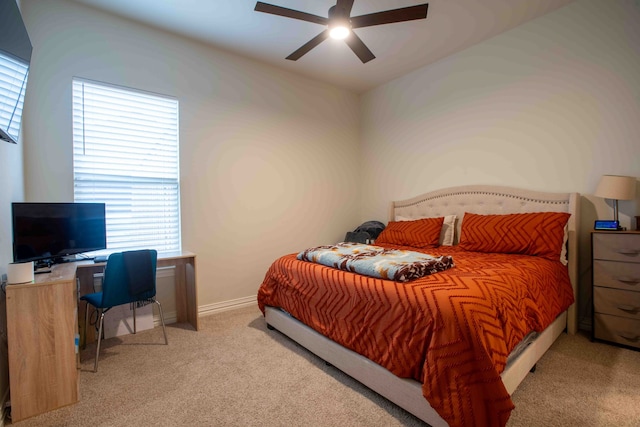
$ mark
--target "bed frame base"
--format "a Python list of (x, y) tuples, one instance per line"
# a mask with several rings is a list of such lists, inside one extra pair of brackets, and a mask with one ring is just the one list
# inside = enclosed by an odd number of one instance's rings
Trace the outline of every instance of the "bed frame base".
[[(423, 421), (434, 427), (445, 427), (448, 425), (429, 404), (422, 394), (421, 384), (416, 380), (399, 378), (383, 367), (325, 337), (278, 308), (266, 306), (265, 317), (269, 329), (276, 329), (330, 364)], [(558, 318), (529, 345), (522, 353), (507, 366), (501, 376), (507, 390), (511, 394), (566, 327), (567, 315), (564, 311)]]

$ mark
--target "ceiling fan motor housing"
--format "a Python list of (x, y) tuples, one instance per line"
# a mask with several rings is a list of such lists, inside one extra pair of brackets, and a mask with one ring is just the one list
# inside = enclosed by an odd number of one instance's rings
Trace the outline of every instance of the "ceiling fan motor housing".
[[(348, 36), (351, 30), (351, 24), (349, 16), (349, 12), (343, 8), (334, 5), (329, 9), (328, 14), (329, 22), (328, 27), (331, 32), (331, 36), (335, 38), (342, 39)], [(340, 31), (337, 34), (336, 31)]]
[(330, 21), (330, 24), (336, 21), (341, 21), (346, 22), (350, 25), (350, 17), (348, 11), (341, 7), (340, 8), (335, 5), (330, 7), (328, 11), (328, 17)]

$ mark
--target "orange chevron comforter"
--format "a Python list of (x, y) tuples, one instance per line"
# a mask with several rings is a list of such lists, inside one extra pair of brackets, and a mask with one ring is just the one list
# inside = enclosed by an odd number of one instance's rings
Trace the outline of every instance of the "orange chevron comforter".
[[(406, 283), (395, 282), (359, 275), (296, 259), (296, 253), (277, 259), (269, 269), (258, 292), (259, 307), (263, 312), (266, 305), (283, 308), (297, 319), (336, 342), (376, 362), (399, 377), (416, 379), (422, 383), (423, 394), (431, 405), (450, 426), (504, 426), (514, 406), (500, 378), (510, 351), (531, 331), (542, 331), (575, 300), (566, 267), (559, 262), (531, 256), (466, 252), (454, 246), (424, 250), (431, 255), (452, 255), (457, 267)], [(417, 249), (382, 244), (388, 248)]]

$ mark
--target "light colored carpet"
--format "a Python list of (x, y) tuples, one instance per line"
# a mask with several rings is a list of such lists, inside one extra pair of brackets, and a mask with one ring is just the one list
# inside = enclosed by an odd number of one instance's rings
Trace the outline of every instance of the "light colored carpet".
[[(201, 331), (196, 332), (183, 325), (168, 325), (169, 346), (163, 345), (161, 328), (103, 341), (98, 373), (91, 372), (95, 347), (90, 345), (82, 354), (81, 399), (79, 403), (20, 422), (18, 426), (126, 426), (130, 425), (199, 426), (420, 426), (420, 421), (322, 361), (278, 332), (268, 331), (258, 307), (253, 306), (200, 318)], [(537, 371), (527, 377), (513, 396), (516, 407), (507, 426), (640, 426), (640, 353), (590, 341), (583, 335), (569, 336), (563, 334), (538, 364)]]

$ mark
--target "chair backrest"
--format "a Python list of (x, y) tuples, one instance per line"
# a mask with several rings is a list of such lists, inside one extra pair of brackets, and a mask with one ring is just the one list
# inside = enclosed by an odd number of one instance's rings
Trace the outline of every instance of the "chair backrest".
[(151, 298), (156, 295), (156, 282), (157, 250), (146, 250), (128, 251), (110, 254), (105, 269), (102, 288), (103, 295), (102, 306), (110, 307)]

